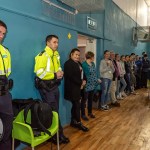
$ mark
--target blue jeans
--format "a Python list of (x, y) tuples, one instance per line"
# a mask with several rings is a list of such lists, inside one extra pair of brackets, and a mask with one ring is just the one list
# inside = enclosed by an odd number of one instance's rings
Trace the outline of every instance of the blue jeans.
[(101, 102), (101, 107), (105, 106), (106, 105), (109, 98), (110, 88), (111, 82), (112, 80), (106, 78), (102, 78), (101, 88), (102, 88)]
[(120, 81), (122, 85), (121, 90), (120, 88), (120, 92), (123, 92), (125, 89), (127, 85), (126, 81), (125, 80), (123, 76), (122, 78), (121, 76)]
[[(124, 77), (120, 77), (120, 80), (117, 81), (117, 92), (116, 92), (118, 96), (119, 94), (119, 93), (124, 91), (127, 85), (126, 81), (125, 81)], [(120, 85), (121, 83), (122, 85), (123, 86)]]

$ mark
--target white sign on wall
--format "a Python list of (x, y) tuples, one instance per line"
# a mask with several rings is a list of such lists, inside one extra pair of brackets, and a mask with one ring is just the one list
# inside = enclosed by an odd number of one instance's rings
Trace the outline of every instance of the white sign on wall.
[(97, 28), (97, 21), (96, 20), (92, 18), (87, 16), (87, 27), (93, 30), (96, 30)]

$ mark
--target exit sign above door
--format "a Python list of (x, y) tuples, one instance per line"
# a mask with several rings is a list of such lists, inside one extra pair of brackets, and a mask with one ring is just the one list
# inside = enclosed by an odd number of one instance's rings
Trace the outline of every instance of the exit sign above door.
[(87, 27), (93, 30), (96, 30), (97, 28), (97, 21), (96, 20), (92, 18), (87, 16)]

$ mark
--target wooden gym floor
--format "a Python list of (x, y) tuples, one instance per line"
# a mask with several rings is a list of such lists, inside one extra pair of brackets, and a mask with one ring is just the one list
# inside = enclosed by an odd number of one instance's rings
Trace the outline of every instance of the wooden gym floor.
[[(65, 127), (64, 131), (66, 136), (69, 137), (71, 142), (68, 144), (61, 144), (60, 146), (60, 150), (150, 150), (150, 101), (148, 98), (148, 93), (147, 89), (143, 89), (136, 91), (140, 94), (138, 95), (131, 95), (126, 98), (125, 99), (120, 101), (121, 105), (121, 107), (120, 108), (116, 107), (117, 108), (114, 107), (110, 110), (106, 112), (107, 111), (95, 110), (93, 111), (96, 116), (95, 120), (91, 118), (88, 122), (83, 122), (88, 128), (89, 126), (90, 131), (85, 133), (69, 126)], [(35, 150), (50, 150), (51, 145), (49, 141), (35, 148)], [(53, 150), (56, 150), (56, 145), (53, 145)], [(30, 150), (30, 148), (26, 148), (25, 150)]]

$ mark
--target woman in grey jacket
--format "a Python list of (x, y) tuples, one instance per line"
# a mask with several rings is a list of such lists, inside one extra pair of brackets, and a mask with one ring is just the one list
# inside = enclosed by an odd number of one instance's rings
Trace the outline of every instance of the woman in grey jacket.
[(109, 109), (109, 105), (108, 107), (107, 103), (109, 96), (110, 87), (113, 76), (113, 74), (115, 70), (111, 60), (109, 60), (110, 56), (110, 52), (107, 50), (105, 51), (104, 52), (104, 58), (105, 59), (101, 60), (100, 67), (100, 73), (102, 82), (101, 84), (102, 88), (101, 103), (101, 109), (103, 110), (107, 110)]

